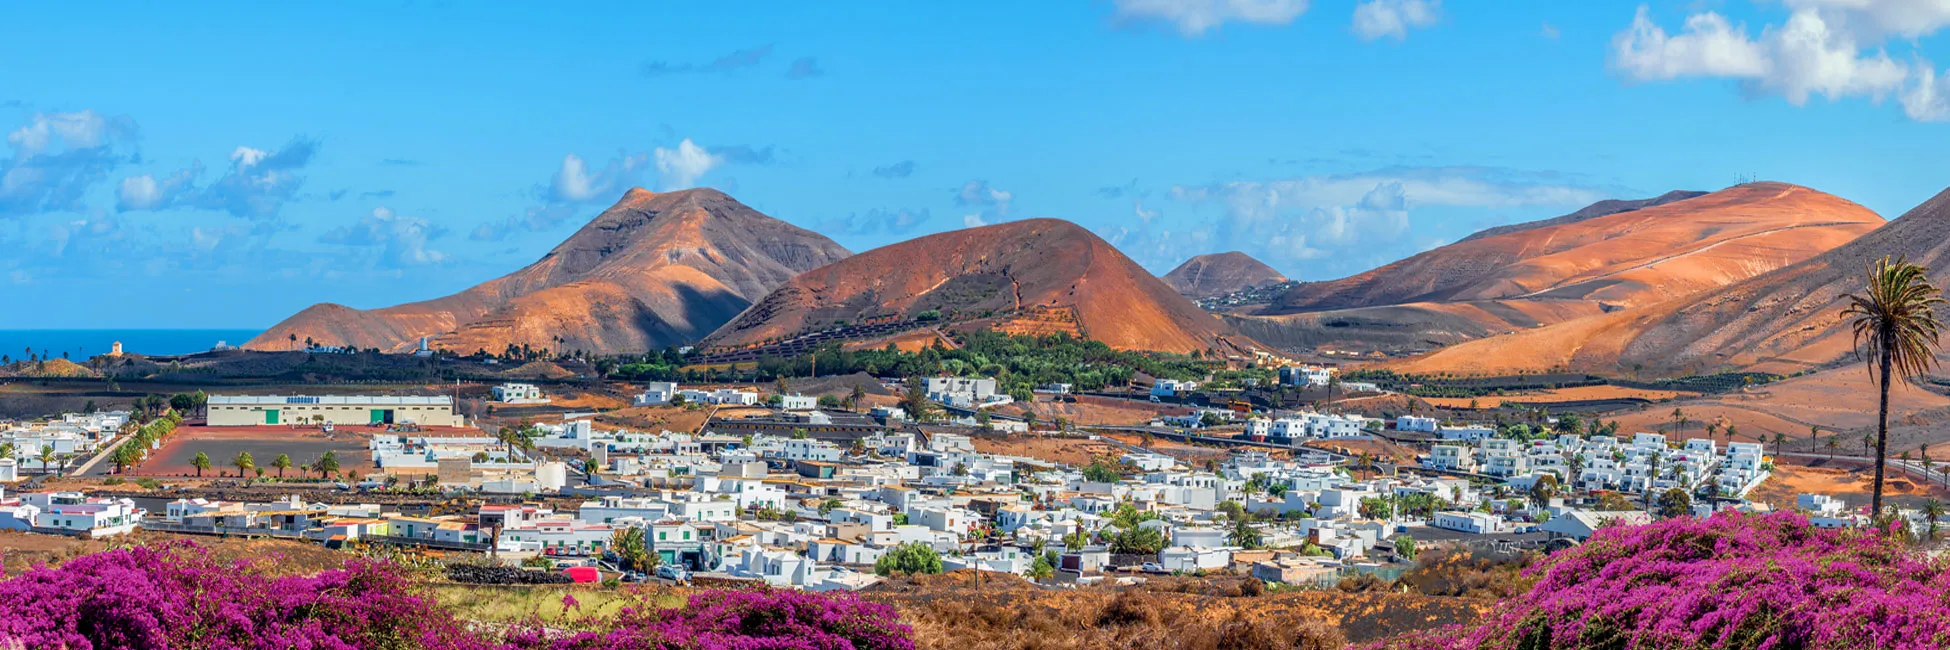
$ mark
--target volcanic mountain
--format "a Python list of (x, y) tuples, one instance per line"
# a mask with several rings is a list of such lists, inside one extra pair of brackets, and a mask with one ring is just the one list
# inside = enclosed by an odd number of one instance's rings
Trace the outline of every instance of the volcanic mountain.
[(1286, 282), (1287, 278), (1274, 269), (1242, 252), (1233, 251), (1194, 256), (1161, 278), (1166, 284), (1188, 298), (1196, 299), (1223, 295), (1251, 288)]
[(936, 234), (878, 248), (799, 275), (762, 299), (705, 340), (706, 345), (728, 348), (755, 345), (844, 324), (936, 322), (949, 327), (983, 327), (1018, 333), (1067, 332), (1103, 342), (1115, 348), (1187, 353), (1229, 349), (1237, 335), (1097, 236), (1069, 222), (1052, 219), (1033, 219)]
[(1840, 316), (1843, 293), (1861, 293), (1865, 288), (1869, 265), (1883, 257), (1900, 257), (1929, 268), (1929, 277), (1941, 287), (1950, 282), (1950, 190), (1946, 190), (1871, 233), (1802, 262), (1690, 298), (1669, 301), (1637, 310), (1573, 321), (1531, 332), (1484, 340), (1408, 362), (1409, 369), (1502, 373), (1512, 362), (1470, 357), (1526, 349), (1531, 363), (1602, 372), (1631, 371), (1662, 375), (1741, 370), (1785, 373), (1828, 366), (1851, 359), (1852, 334)]
[(1804, 187), (1765, 182), (1745, 184), (1712, 193), (1674, 192), (1646, 200), (1601, 202), (1564, 217), (1486, 230), (1451, 244), (1345, 279), (1300, 285), (1257, 313), (1228, 317), (1240, 330), (1260, 340), (1285, 347), (1305, 347), (1353, 340), (1424, 349), (1692, 296), (1799, 262), (1860, 237), (1883, 223), (1880, 217), (1860, 205)]
[(248, 342), (247, 349), (288, 350), (292, 339), (312, 339), (320, 344), (399, 351), (413, 349), (421, 336), (431, 337), (433, 347), (467, 353), (482, 350), (499, 353), (510, 345), (559, 351), (576, 350), (607, 354), (693, 343), (796, 274), (846, 258), (850, 252), (825, 237), (759, 213), (717, 190), (700, 188), (659, 194), (636, 188), (537, 261), (517, 271), (450, 296), (374, 310), (361, 310), (329, 303), (310, 306)]

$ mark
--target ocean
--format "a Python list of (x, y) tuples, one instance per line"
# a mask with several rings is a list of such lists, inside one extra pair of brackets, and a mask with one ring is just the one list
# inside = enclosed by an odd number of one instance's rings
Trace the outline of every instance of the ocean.
[(33, 355), (45, 354), (49, 357), (60, 357), (65, 351), (71, 359), (80, 360), (109, 352), (113, 342), (120, 341), (125, 352), (149, 355), (178, 355), (208, 351), (221, 342), (234, 346), (240, 345), (262, 331), (253, 329), (69, 329), (65, 330), (0, 330), (0, 355), (23, 359), (30, 348)]

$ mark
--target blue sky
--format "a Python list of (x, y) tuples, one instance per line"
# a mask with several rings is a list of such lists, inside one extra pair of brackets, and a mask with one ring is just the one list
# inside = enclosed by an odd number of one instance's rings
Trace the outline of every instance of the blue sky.
[(528, 264), (631, 187), (714, 186), (771, 215), (825, 233), (854, 251), (977, 223), (1052, 216), (1086, 225), (1158, 273), (1197, 253), (1244, 250), (1301, 280), (1344, 276), (1454, 240), (1484, 227), (1563, 214), (1597, 199), (1725, 187), (1746, 176), (1804, 184), (1860, 202), (1891, 219), (1950, 184), (1944, 164), (1950, 87), (1938, 89), (1931, 56), (1950, 11), (1923, 0), (1809, 0), (1622, 2), (1371, 0), (1048, 0), (1019, 2), (625, 3), (560, 11), (529, 2), (302, 5), (10, 4), (0, 10), (0, 126), (0, 328), (263, 327), (316, 301), (375, 307), (447, 294)]

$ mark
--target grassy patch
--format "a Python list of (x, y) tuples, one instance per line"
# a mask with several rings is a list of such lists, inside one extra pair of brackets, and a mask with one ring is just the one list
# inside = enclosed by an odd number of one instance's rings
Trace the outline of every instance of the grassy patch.
[[(477, 585), (437, 584), (431, 588), (438, 602), (464, 619), (480, 622), (507, 623), (538, 621), (553, 626), (565, 626), (608, 619), (626, 607), (674, 608), (685, 604), (684, 594), (653, 587), (606, 588), (586, 585)], [(565, 596), (572, 596), (577, 606), (566, 607)]]

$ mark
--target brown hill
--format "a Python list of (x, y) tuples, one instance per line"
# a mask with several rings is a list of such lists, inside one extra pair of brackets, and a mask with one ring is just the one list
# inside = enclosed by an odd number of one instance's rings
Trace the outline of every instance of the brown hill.
[(1183, 295), (1195, 299), (1223, 295), (1250, 288), (1286, 282), (1287, 278), (1274, 269), (1242, 252), (1233, 251), (1223, 253), (1199, 255), (1189, 259), (1162, 277), (1166, 284)]
[(1562, 218), (1487, 230), (1452, 244), (1346, 279), (1300, 285), (1259, 313), (1232, 316), (1234, 326), (1269, 344), (1292, 348), (1319, 341), (1386, 340), (1405, 349), (1424, 349), (1682, 298), (1732, 284), (1795, 263), (1855, 239), (1883, 223), (1872, 211), (1840, 198), (1803, 187), (1779, 183), (1751, 183), (1704, 195), (1677, 192), (1641, 201), (1600, 203)]
[(706, 339), (708, 345), (734, 347), (754, 345), (844, 323), (939, 320), (950, 325), (989, 327), (1014, 332), (1068, 331), (1123, 349), (1185, 352), (1227, 349), (1232, 332), (1097, 236), (1069, 222), (1052, 219), (1032, 219), (931, 235), (875, 249), (799, 275), (758, 302)]
[(1623, 369), (1650, 374), (1682, 374), (1736, 369), (1787, 372), (1830, 365), (1848, 359), (1852, 336), (1840, 318), (1840, 294), (1862, 291), (1869, 263), (1884, 256), (1902, 256), (1932, 269), (1930, 277), (1940, 285), (1950, 281), (1946, 251), (1950, 251), (1950, 190), (1946, 190), (1882, 227), (1848, 243), (1794, 265), (1688, 299), (1675, 300), (1632, 311), (1579, 320), (1521, 335), (1485, 340), (1408, 363), (1409, 369), (1449, 369), (1497, 373), (1516, 362), (1468, 358), (1508, 350), (1527, 350), (1534, 363), (1605, 372)]
[(797, 273), (842, 259), (850, 253), (823, 236), (768, 217), (713, 189), (696, 189), (658, 194), (637, 188), (532, 265), (447, 297), (374, 310), (361, 310), (334, 304), (316, 304), (281, 322), (246, 344), (247, 349), (288, 350), (292, 336), (325, 344), (398, 351), (413, 349), (421, 336), (432, 337), (433, 347), (467, 353), (479, 350), (499, 352), (511, 345), (540, 349), (600, 352), (638, 351), (694, 342)]

